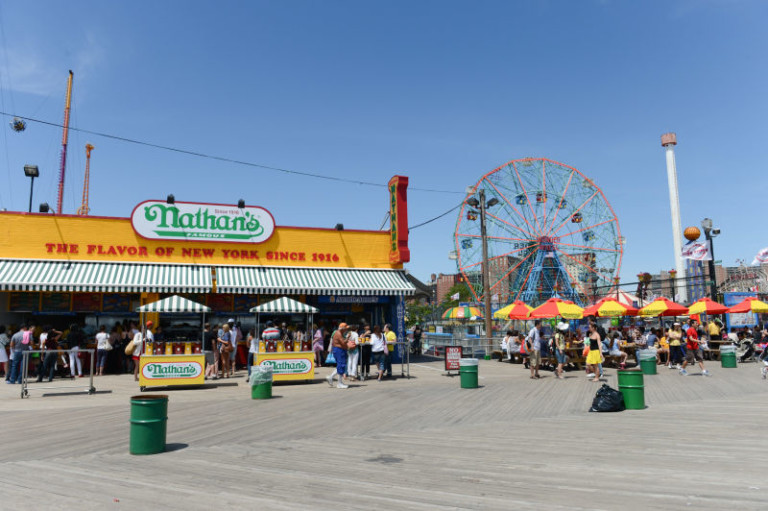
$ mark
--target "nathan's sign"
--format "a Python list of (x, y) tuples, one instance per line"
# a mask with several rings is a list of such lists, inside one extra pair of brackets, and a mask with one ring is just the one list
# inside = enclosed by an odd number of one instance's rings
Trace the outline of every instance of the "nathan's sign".
[(178, 385), (201, 385), (205, 383), (204, 372), (205, 359), (203, 354), (181, 355), (145, 355), (140, 356), (139, 369), (139, 386), (144, 387)]
[(390, 250), (389, 259), (391, 263), (404, 263), (410, 261), (410, 252), (408, 246), (407, 192), (408, 182), (408, 177), (402, 176), (395, 176), (388, 182), (388, 187), (390, 195)]
[(142, 368), (142, 374), (145, 378), (152, 379), (166, 379), (189, 378), (196, 378), (202, 374), (202, 367), (200, 363), (196, 362), (186, 362), (157, 362), (145, 364)]
[(312, 371), (312, 362), (306, 359), (299, 359), (287, 360), (289, 359), (277, 360), (265, 360), (260, 363), (261, 367), (268, 366), (273, 368), (273, 374), (306, 375)]
[(314, 377), (314, 352), (281, 352), (261, 353), (257, 353), (254, 361), (254, 365), (265, 367), (271, 367), (273, 372), (273, 380), (278, 381), (305, 380), (312, 380)]
[(250, 206), (240, 207), (228, 205), (197, 203), (177, 202), (170, 204), (164, 201), (145, 201), (136, 206), (131, 215), (131, 222), (134, 230), (139, 236), (150, 239), (210, 241), (245, 243), (263, 243), (271, 237), (275, 228), (275, 222), (270, 212), (263, 208)]

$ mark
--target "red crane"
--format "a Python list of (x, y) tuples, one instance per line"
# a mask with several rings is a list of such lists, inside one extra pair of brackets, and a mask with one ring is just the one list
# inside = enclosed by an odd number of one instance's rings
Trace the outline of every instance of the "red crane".
[(85, 147), (86, 151), (86, 163), (84, 180), (82, 200), (81, 206), (77, 211), (77, 215), (87, 216), (90, 210), (89, 207), (89, 174), (90, 160), (91, 152), (94, 147), (91, 143), (87, 143)]
[(56, 213), (61, 215), (62, 211), (62, 207), (64, 186), (67, 151), (69, 121), (71, 104), (71, 98), (73, 78), (73, 73), (70, 69), (69, 74), (66, 101), (64, 119), (63, 132), (62, 147), (60, 163), (60, 168), (58, 188), (57, 206)]

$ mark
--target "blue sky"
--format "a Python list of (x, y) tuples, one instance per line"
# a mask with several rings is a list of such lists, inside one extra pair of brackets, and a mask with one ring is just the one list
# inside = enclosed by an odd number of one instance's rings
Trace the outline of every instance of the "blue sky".
[[(623, 281), (632, 280), (637, 272), (672, 268), (674, 264), (662, 132), (678, 132), (677, 158), (683, 226), (711, 217), (722, 232), (715, 245), (716, 257), (729, 266), (768, 245), (765, 225), (767, 82), (766, 66), (768, 3), (757, 1), (551, 1), (536, 2), (360, 1), (182, 2), (7, 2), (0, 6), (2, 111), (58, 123), (62, 122), (67, 69), (75, 71), (73, 127), (227, 158), (384, 185), (393, 174), (409, 175), (412, 187), (461, 192), (487, 172), (509, 160), (532, 156), (550, 158), (580, 169), (601, 188), (616, 211), (626, 242), (622, 270)], [(93, 215), (127, 216), (139, 201), (175, 194), (177, 200), (234, 203), (240, 198), (271, 210), (278, 225), (379, 229), (389, 207), (385, 188), (309, 178), (213, 160), (71, 132), (64, 209), (72, 214), (80, 204), (86, 142), (92, 142), (90, 208)], [(24, 133), (12, 133), (4, 116), (0, 144), (0, 207), (26, 211), (30, 183), (21, 170), (27, 162), (40, 166), (34, 201), (55, 204), (61, 129), (31, 122)], [(412, 273), (426, 281), (431, 273), (456, 271), (448, 257), (457, 216), (453, 214), (411, 232)], [(462, 194), (410, 191), (409, 224), (416, 225), (457, 205)]]

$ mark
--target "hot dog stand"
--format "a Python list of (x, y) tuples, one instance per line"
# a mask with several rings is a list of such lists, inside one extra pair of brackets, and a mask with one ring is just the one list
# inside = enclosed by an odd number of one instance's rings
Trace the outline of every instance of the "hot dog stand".
[(267, 340), (259, 339), (257, 353), (254, 359), (254, 365), (260, 366), (267, 365), (271, 366), (273, 370), (273, 381), (279, 381), (314, 380), (314, 353), (312, 349), (312, 333), (313, 315), (317, 313), (319, 309), (286, 297), (282, 297), (253, 308), (251, 312), (257, 314), (256, 331), (260, 334), (262, 330), (261, 320), (262, 314), (274, 316), (300, 314), (305, 316), (305, 330), (307, 334), (302, 341), (284, 340)]
[(204, 346), (203, 326), (205, 322), (205, 314), (211, 311), (209, 307), (176, 295), (167, 298), (141, 306), (136, 309), (142, 316), (142, 326), (144, 314), (180, 314), (197, 313), (201, 314), (201, 334), (200, 339), (188, 339), (183, 341), (167, 342), (164, 347), (157, 343), (145, 342), (139, 362), (139, 385), (142, 392), (146, 387), (165, 386), (191, 386), (204, 384), (205, 364), (204, 350), (212, 348)]

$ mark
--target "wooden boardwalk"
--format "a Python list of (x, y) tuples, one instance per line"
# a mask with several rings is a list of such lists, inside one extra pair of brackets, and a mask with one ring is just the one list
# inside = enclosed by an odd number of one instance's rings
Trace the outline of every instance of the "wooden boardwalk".
[[(532, 381), (523, 367), (491, 361), (480, 361), (480, 389), (460, 389), (459, 378), (442, 375), (442, 362), (426, 361), (411, 366), (411, 378), (385, 382), (367, 381), (340, 391), (324, 383), (274, 386), (274, 400), (253, 401), (243, 376), (217, 387), (152, 392), (169, 394), (168, 452), (151, 456), (128, 455), (129, 397), (138, 393), (131, 375), (96, 378), (97, 395), (46, 395), (32, 390), (30, 399), (18, 399), (18, 386), (1, 385), (0, 414), (4, 434), (0, 458), (4, 483), (0, 495), (0, 509), (164, 509), (389, 509), (765, 509), (768, 499), (766, 451), (761, 447), (768, 411), (768, 381), (762, 380), (755, 363), (728, 370), (710, 362), (711, 379), (696, 374), (686, 377), (661, 367), (657, 376), (645, 376), (646, 409), (613, 414), (587, 413), (598, 384), (587, 381), (583, 372), (571, 372), (563, 382), (544, 371), (542, 380)], [(608, 369), (606, 382), (617, 388), (616, 370)]]

